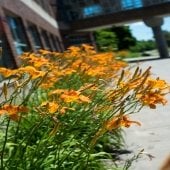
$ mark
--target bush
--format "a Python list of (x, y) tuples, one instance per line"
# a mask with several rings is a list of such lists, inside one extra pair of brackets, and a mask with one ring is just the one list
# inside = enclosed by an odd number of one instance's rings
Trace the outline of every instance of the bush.
[(95, 31), (95, 39), (98, 50), (101, 51), (105, 52), (108, 51), (115, 51), (117, 48), (117, 39), (115, 33), (113, 32), (109, 29), (102, 29), (104, 30), (99, 30)]
[(154, 41), (150, 40), (146, 41), (137, 41), (137, 44), (129, 49), (132, 51), (135, 52), (142, 52), (146, 51), (153, 50), (156, 48), (156, 45)]
[(130, 120), (130, 114), (138, 111), (144, 106), (148, 106), (155, 109), (157, 104), (165, 104), (166, 100), (164, 99), (165, 91), (168, 87), (164, 80), (150, 78), (150, 68), (143, 72), (138, 67), (134, 73), (130, 73), (126, 63), (115, 59), (112, 53), (105, 53), (99, 54), (95, 52), (91, 46), (83, 45), (80, 47), (71, 47), (63, 53), (60, 53), (41, 50), (37, 53), (26, 53), (21, 56), (23, 64), (20, 68), (13, 70), (5, 68), (0, 68), (0, 73), (4, 78), (1, 95), (2, 100), (0, 104), (1, 126), (0, 142), (1, 156), (1, 169), (42, 169), (46, 170), (57, 169), (67, 170), (71, 169), (76, 170), (92, 169), (101, 170), (107, 169), (102, 161), (105, 159), (111, 159), (113, 163), (113, 169), (117, 169), (114, 163), (116, 159), (113, 155), (114, 150), (122, 148), (123, 144), (123, 139), (121, 133), (122, 127), (128, 127), (132, 124), (141, 125), (136, 121)]

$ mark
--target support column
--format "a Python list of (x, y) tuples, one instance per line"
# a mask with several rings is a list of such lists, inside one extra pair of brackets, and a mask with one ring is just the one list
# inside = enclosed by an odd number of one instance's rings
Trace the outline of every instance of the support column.
[(168, 47), (165, 37), (161, 28), (161, 27), (163, 23), (163, 19), (159, 17), (154, 17), (144, 20), (144, 22), (147, 26), (151, 27), (153, 32), (154, 36), (157, 46), (159, 52), (160, 58), (165, 58), (169, 57)]

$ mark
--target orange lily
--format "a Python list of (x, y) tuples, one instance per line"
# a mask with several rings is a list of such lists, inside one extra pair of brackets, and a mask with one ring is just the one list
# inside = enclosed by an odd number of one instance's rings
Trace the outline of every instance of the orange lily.
[(26, 112), (29, 110), (27, 108), (23, 106), (18, 106), (9, 104), (5, 104), (7, 105), (2, 106), (0, 110), (0, 115), (5, 114), (7, 114), (12, 120), (16, 121), (20, 118), (19, 117), (18, 113), (21, 112)]

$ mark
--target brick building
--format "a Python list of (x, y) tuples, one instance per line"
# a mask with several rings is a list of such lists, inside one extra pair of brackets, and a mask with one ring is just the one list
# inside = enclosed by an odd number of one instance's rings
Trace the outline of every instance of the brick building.
[(169, 56), (166, 43), (161, 31), (162, 17), (165, 15), (169, 14), (170, 0), (92, 0), (0, 0), (0, 48), (2, 48), (2, 56), (0, 51), (0, 66), (15, 68), (20, 65), (20, 61), (17, 57), (24, 52), (31, 51), (35, 51), (39, 49), (45, 49), (57, 51), (62, 51), (71, 45), (78, 45), (84, 43), (95, 45), (94, 37), (92, 31), (98, 27), (109, 26), (116, 24), (121, 24), (134, 21), (141, 20), (145, 21), (146, 24), (152, 28), (158, 47), (161, 57), (164, 58)]
[(62, 41), (58, 25), (55, 18), (56, 14), (54, 12), (55, 10), (53, 5), (53, 0), (0, 0), (0, 46), (3, 50), (2, 51), (2, 55), (0, 55), (0, 65), (6, 67), (15, 68), (20, 65), (20, 61), (17, 57), (24, 52), (31, 51), (35, 51), (41, 48), (51, 50), (58, 51), (62, 51), (63, 49)]

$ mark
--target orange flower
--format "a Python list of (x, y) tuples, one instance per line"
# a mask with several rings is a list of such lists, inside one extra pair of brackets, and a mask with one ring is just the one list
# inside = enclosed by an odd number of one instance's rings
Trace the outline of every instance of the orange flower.
[(79, 96), (80, 92), (72, 90), (68, 90), (70, 91), (66, 91), (62, 94), (61, 94), (60, 98), (61, 96), (61, 100), (62, 99), (67, 103), (74, 102), (79, 100)]
[(79, 95), (79, 97), (80, 101), (88, 103), (92, 102), (91, 101), (88, 97), (83, 95)]
[(16, 71), (16, 70), (7, 69), (7, 68), (0, 67), (0, 74), (1, 74), (5, 77), (9, 77), (13, 75), (15, 75)]
[(2, 106), (0, 110), (0, 115), (5, 114), (6, 114), (13, 120), (17, 121), (19, 118), (19, 117), (18, 113), (21, 112), (28, 112), (28, 109), (27, 108), (22, 106), (11, 105), (5, 104), (7, 105)]
[(74, 57), (79, 57), (81, 49), (78, 47), (73, 46), (69, 47), (67, 52), (66, 53), (67, 55), (65, 56)]
[(42, 55), (46, 55), (51, 54), (51, 52), (47, 50), (41, 49), (39, 51)]
[(94, 47), (87, 44), (82, 44), (83, 49), (84, 47), (85, 52), (87, 52), (89, 54), (95, 54), (96, 52), (94, 49)]
[(72, 64), (72, 68), (76, 69), (80, 68), (80, 67), (82, 64), (82, 60), (79, 59), (75, 60)]
[(166, 81), (158, 79), (154, 80), (156, 79), (153, 79), (149, 78), (146, 83), (154, 89), (165, 89), (169, 87), (167, 83), (166, 82)]
[(37, 58), (37, 56), (35, 61), (35, 59), (29, 62), (32, 62), (34, 67), (37, 68), (41, 68), (39, 67), (50, 65), (49, 61), (46, 59), (42, 57)]
[(100, 66), (102, 67), (91, 68), (87, 70), (87, 74), (90, 76), (95, 76), (93, 77), (98, 76), (104, 76), (106, 74), (105, 67), (104, 67)]
[(126, 128), (130, 127), (130, 125), (134, 123), (134, 124), (138, 124), (136, 125), (141, 126), (141, 124), (140, 123), (136, 121), (132, 121), (128, 119), (127, 115), (118, 115), (120, 116), (116, 116), (111, 119), (106, 121), (107, 122), (104, 122), (103, 126), (99, 129), (92, 140), (91, 139), (90, 145), (91, 147), (95, 145), (95, 144), (99, 138), (101, 136), (108, 131), (109, 131), (122, 127), (128, 127)]
[(35, 53), (30, 54), (24, 53), (21, 57), (22, 59), (27, 61), (28, 63), (32, 65), (36, 68), (41, 68), (39, 67), (50, 65), (50, 64), (49, 60), (45, 58), (42, 56), (39, 55), (41, 54), (33, 54)]
[(58, 77), (50, 73), (48, 73), (46, 77), (45, 76), (40, 86), (42, 88), (47, 89), (54, 86), (55, 83), (59, 80)]
[(86, 83), (84, 86), (80, 87), (79, 91), (81, 92), (86, 90), (90, 90), (94, 91), (99, 90), (98, 87), (94, 84), (90, 83)]
[(167, 100), (163, 97), (164, 96), (156, 92), (149, 92), (149, 93), (142, 95), (143, 94), (138, 94), (137, 97), (144, 105), (148, 105), (150, 108), (154, 109), (156, 108), (156, 104), (161, 104), (165, 105), (167, 102)]
[(66, 91), (68, 90), (65, 89), (55, 89), (57, 90), (53, 90), (53, 91), (48, 94), (50, 95), (58, 95), (65, 92)]
[(35, 67), (29, 66), (25, 66), (27, 67), (23, 67), (19, 68), (19, 72), (23, 73), (27, 73), (31, 75), (32, 77), (32, 79), (36, 79), (37, 78), (42, 77), (47, 73), (43, 71), (39, 71), (34, 68)]
[(76, 70), (69, 68), (65, 68), (67, 69), (62, 70), (63, 75), (69, 75), (76, 72)]
[(80, 91), (71, 90), (63, 89), (57, 89), (49, 93), (49, 95), (60, 95), (60, 97), (63, 101), (64, 99), (64, 102), (68, 103), (73, 102), (82, 102), (89, 103), (91, 102), (89, 98), (86, 96), (82, 95)]
[(122, 116), (117, 116), (111, 119), (106, 122), (105, 123), (105, 128), (109, 131), (114, 130), (112, 129), (116, 129), (120, 127), (128, 127), (126, 128), (130, 127), (131, 124), (134, 123), (140, 126), (141, 125), (140, 123), (136, 121), (132, 121), (128, 119), (127, 115), (120, 115)]
[(51, 53), (54, 57), (58, 57), (63, 54), (59, 52), (51, 52)]
[(51, 114), (55, 113), (58, 109), (59, 107), (58, 103), (54, 102), (44, 102), (40, 105), (43, 107), (45, 106), (49, 112)]

